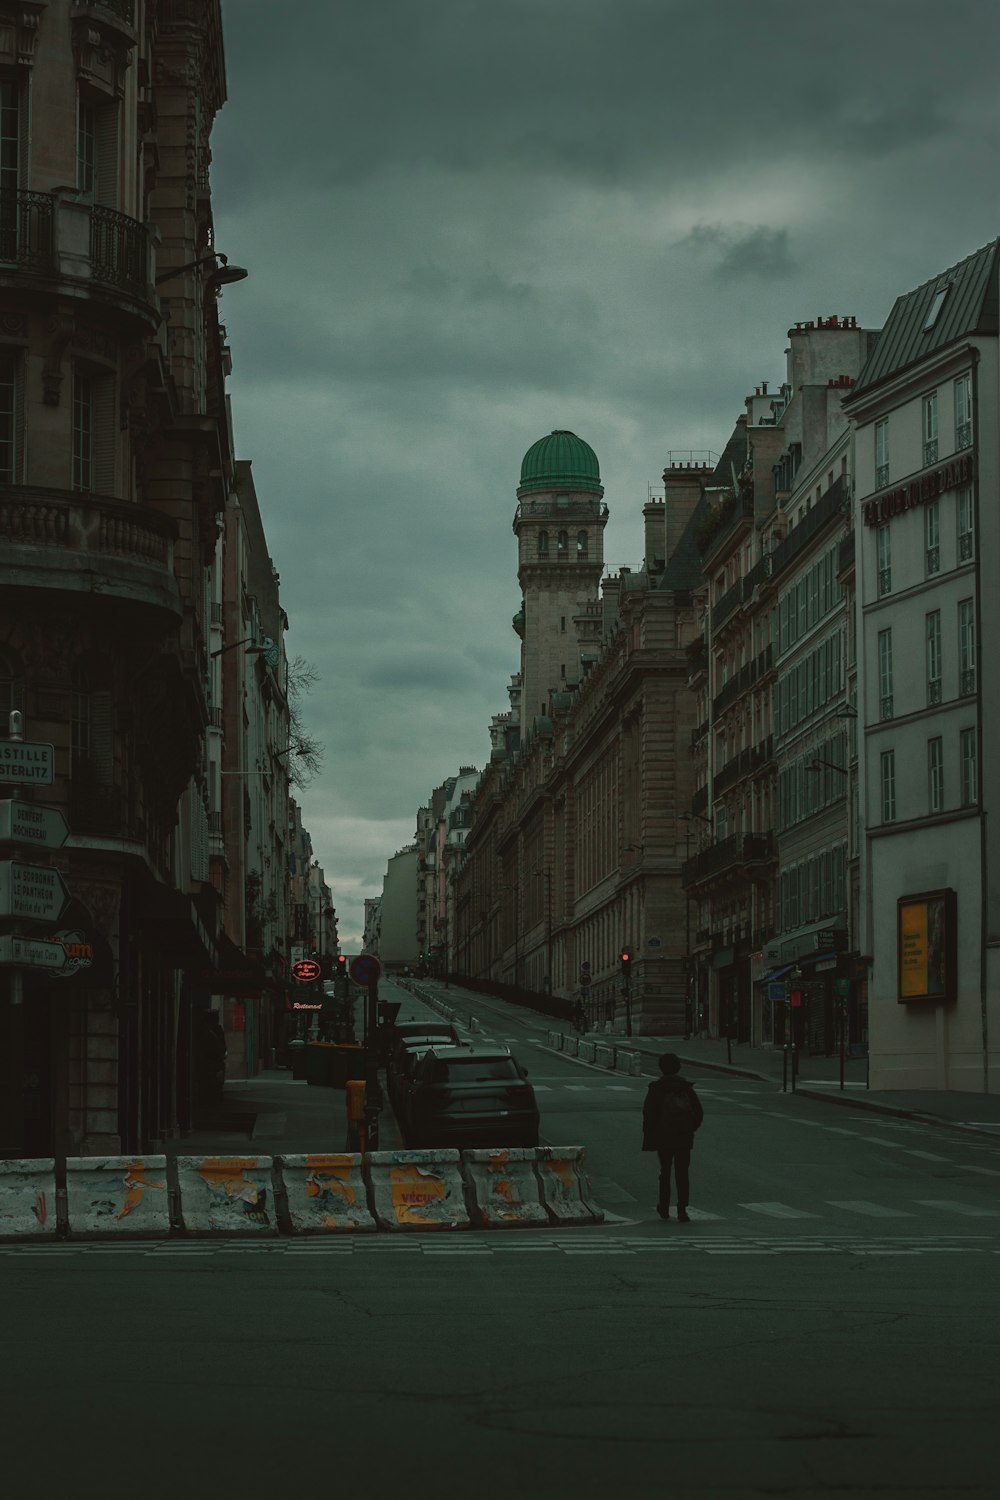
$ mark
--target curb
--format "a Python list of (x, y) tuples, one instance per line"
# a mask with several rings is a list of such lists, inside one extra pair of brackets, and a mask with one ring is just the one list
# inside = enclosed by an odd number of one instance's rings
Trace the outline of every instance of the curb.
[(842, 1097), (805, 1088), (797, 1087), (795, 1092), (804, 1097), (847, 1107), (947, 1128), (995, 1141), (1000, 1140), (1000, 1131), (991, 1131), (941, 1116), (907, 1109), (869, 1100), (852, 1097)]

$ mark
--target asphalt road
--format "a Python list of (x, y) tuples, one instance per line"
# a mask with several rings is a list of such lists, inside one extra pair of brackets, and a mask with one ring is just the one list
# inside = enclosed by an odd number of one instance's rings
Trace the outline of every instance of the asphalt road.
[(141, 1247), (72, 1245), (0, 1251), (0, 1382), (5, 1490), (65, 1490), (77, 1497), (271, 1495), (302, 1487), (390, 1494), (555, 1497), (580, 1494), (736, 1497), (961, 1497), (996, 1493), (1000, 1233), (1000, 1144), (776, 1094), (771, 1086), (711, 1073), (696, 1081), (707, 1114), (693, 1157), (692, 1224), (663, 1223), (654, 1215), (656, 1159), (639, 1153), (643, 1082), (589, 1068), (546, 1049), (547, 1021), (479, 1000), (473, 1007), (490, 1036), (509, 1038), (539, 1092), (544, 1141), (587, 1145), (595, 1195), (611, 1221), (598, 1229), (368, 1236), (328, 1241), (169, 1242)]

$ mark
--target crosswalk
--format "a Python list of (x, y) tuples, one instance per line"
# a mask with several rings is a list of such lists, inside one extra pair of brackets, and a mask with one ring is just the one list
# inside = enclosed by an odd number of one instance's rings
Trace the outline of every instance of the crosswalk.
[(1000, 1243), (996, 1236), (971, 1234), (895, 1235), (817, 1234), (780, 1238), (755, 1234), (700, 1236), (696, 1230), (664, 1226), (657, 1234), (629, 1235), (620, 1226), (614, 1231), (551, 1232), (506, 1230), (482, 1233), (409, 1233), (400, 1236), (342, 1235), (327, 1238), (189, 1241), (0, 1246), (0, 1259), (54, 1260), (69, 1257), (98, 1262), (125, 1256), (152, 1261), (183, 1262), (245, 1256), (327, 1260), (392, 1258), (406, 1260), (528, 1258), (592, 1258), (653, 1255), (663, 1257), (766, 1257), (823, 1254), (876, 1257), (918, 1257), (937, 1254), (1000, 1255)]

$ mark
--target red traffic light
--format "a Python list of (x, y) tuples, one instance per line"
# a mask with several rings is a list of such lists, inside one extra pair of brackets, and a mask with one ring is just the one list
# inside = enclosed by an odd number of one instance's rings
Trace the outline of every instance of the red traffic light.
[(621, 963), (626, 966), (631, 963), (632, 955), (630, 950), (624, 949), (621, 953)]
[(337, 969), (345, 969), (347, 964), (347, 959), (345, 955), (338, 955), (336, 959)]

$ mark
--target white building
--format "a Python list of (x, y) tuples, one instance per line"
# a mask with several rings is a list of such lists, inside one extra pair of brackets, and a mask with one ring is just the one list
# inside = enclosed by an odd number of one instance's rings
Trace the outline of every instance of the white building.
[(981, 661), (981, 646), (1000, 641), (1000, 509), (998, 505), (998, 240), (898, 300), (846, 406), (854, 427), (858, 597), (860, 613), (858, 684), (863, 733), (859, 757), (859, 784), (865, 836), (861, 870), (861, 943), (873, 960), (869, 985), (870, 1085), (876, 1088), (996, 1091), (1000, 1086), (1000, 840), (996, 807), (1000, 778), (1000, 704), (995, 667)]

